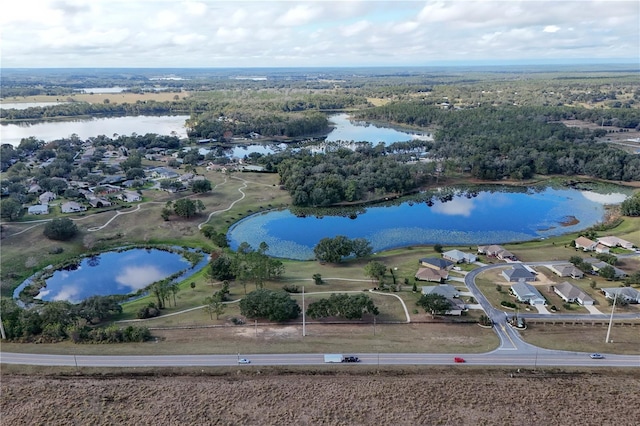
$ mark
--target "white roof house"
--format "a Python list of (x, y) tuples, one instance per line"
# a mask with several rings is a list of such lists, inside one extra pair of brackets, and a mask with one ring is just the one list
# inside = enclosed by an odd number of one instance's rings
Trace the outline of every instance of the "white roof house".
[(456, 249), (450, 250), (442, 253), (443, 258), (452, 261), (456, 263), (474, 263), (477, 259), (475, 255), (470, 253), (466, 253)]
[(42, 204), (38, 205), (35, 205), (28, 207), (28, 214), (37, 215), (44, 214), (48, 214), (49, 212), (48, 208), (48, 204)]
[(65, 203), (61, 205), (61, 209), (62, 213), (70, 213), (84, 211), (86, 210), (86, 207), (76, 202), (72, 201)]
[(632, 243), (623, 239), (613, 236), (605, 236), (607, 237), (598, 238), (598, 242), (608, 247), (615, 247), (619, 246), (623, 248), (631, 250), (633, 247)]

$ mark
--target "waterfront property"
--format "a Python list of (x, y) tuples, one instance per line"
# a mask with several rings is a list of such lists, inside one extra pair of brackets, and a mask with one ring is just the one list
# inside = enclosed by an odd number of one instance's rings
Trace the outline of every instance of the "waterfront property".
[(477, 259), (475, 255), (470, 253), (466, 253), (456, 249), (450, 250), (442, 253), (442, 257), (447, 260), (451, 261), (455, 263), (474, 263)]

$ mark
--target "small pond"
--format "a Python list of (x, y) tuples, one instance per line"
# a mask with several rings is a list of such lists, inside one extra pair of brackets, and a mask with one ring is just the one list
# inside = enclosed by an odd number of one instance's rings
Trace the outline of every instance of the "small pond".
[(490, 189), (475, 192), (455, 191), (448, 201), (435, 197), (428, 203), (407, 201), (397, 205), (368, 207), (364, 213), (352, 218), (342, 216), (298, 217), (287, 210), (265, 212), (245, 218), (231, 227), (228, 236), (231, 248), (236, 249), (240, 243), (246, 242), (256, 249), (263, 240), (269, 247), (268, 254), (277, 257), (304, 260), (313, 258), (313, 248), (323, 238), (341, 235), (351, 238), (365, 238), (372, 244), (374, 252), (400, 247), (435, 244), (465, 246), (481, 244), (494, 244), (539, 239), (582, 230), (602, 221), (605, 211), (605, 204), (618, 204), (627, 197), (621, 192), (603, 193), (570, 189), (543, 188), (538, 190), (497, 186)]
[(381, 143), (388, 145), (397, 142), (407, 142), (416, 139), (429, 140), (433, 140), (432, 136), (427, 133), (411, 133), (387, 127), (379, 127), (374, 124), (352, 120), (350, 120), (348, 114), (337, 114), (329, 117), (329, 120), (334, 126), (325, 139), (328, 142), (342, 141), (369, 142), (375, 145)]
[[(208, 261), (207, 256), (193, 267), (181, 254), (157, 249), (130, 249), (123, 251), (112, 251), (84, 258), (76, 266), (56, 271), (46, 280), (46, 284), (35, 298), (46, 301), (53, 301), (64, 300), (73, 303), (77, 303), (89, 297), (97, 295), (124, 295), (133, 294), (153, 283), (166, 278), (181, 271), (185, 271), (179, 278), (184, 279), (206, 266)], [(32, 282), (33, 276), (21, 284), (14, 292), (14, 298), (18, 298), (21, 291)]]

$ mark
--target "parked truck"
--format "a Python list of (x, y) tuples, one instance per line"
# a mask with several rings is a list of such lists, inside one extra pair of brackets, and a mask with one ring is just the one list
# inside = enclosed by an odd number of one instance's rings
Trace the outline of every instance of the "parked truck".
[(347, 356), (340, 354), (325, 354), (324, 357), (324, 362), (327, 363), (334, 363), (355, 362), (360, 362), (359, 358), (355, 356)]

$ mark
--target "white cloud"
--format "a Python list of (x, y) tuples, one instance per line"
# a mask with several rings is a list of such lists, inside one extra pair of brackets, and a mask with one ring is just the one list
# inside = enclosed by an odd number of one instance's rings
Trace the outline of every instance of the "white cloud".
[(68, 0), (62, 1), (25, 0), (13, 3), (0, 14), (0, 26), (2, 30), (2, 63), (3, 67), (82, 66), (250, 66), (423, 65), (445, 61), (512, 61), (624, 58), (636, 58), (640, 52), (640, 3), (631, 1), (468, 1), (336, 1), (315, 1), (183, 0)]

